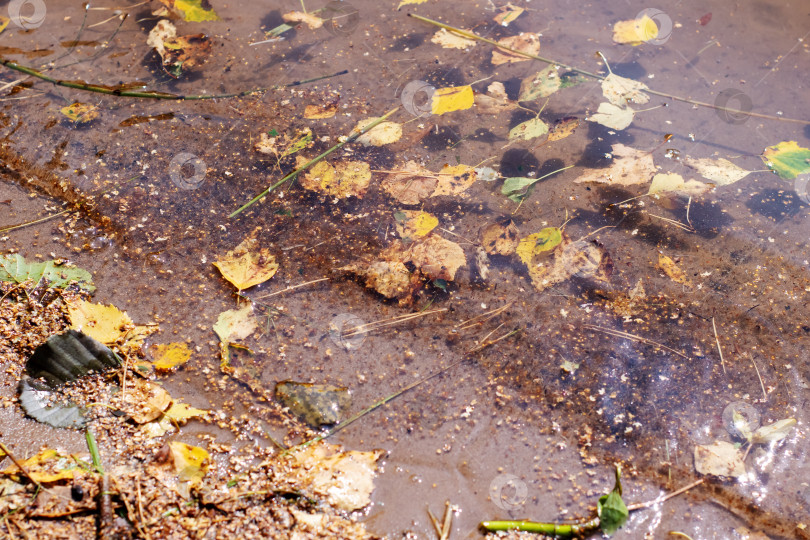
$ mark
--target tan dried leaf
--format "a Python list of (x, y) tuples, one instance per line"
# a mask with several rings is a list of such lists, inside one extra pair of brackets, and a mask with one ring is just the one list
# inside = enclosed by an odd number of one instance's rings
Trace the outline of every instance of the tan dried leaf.
[(517, 227), (511, 219), (507, 218), (488, 225), (481, 229), (480, 233), (482, 246), (486, 253), (492, 255), (509, 255), (514, 253), (519, 241), (519, 231)]
[[(535, 33), (526, 32), (519, 35), (503, 38), (498, 41), (499, 44), (531, 55), (539, 55), (540, 47), (539, 35)], [(492, 64), (496, 66), (501, 64), (518, 62), (530, 60), (530, 57), (501, 49), (495, 49), (492, 53)]]
[(426, 169), (414, 161), (408, 161), (395, 173), (390, 173), (382, 183), (382, 188), (393, 197), (403, 204), (410, 205), (415, 205), (430, 197), (435, 191), (439, 181), (434, 173)]
[(577, 183), (594, 182), (625, 186), (644, 183), (648, 182), (656, 170), (652, 155), (648, 152), (634, 149), (618, 143), (613, 146), (613, 164), (606, 168), (589, 170), (574, 181)]

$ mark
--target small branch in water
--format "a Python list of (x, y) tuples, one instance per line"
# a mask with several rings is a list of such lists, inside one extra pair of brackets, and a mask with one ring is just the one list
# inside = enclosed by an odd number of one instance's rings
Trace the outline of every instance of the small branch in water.
[(71, 81), (53, 78), (36, 69), (22, 65), (7, 59), (0, 58), (0, 64), (8, 68), (40, 79), (55, 85), (79, 90), (123, 97), (184, 101), (218, 99), (241, 97), (276, 89), (300, 85), (346, 74), (348, 70), (304, 80), (286, 84), (254, 89), (235, 93), (208, 95), (182, 95), (153, 91), (139, 91), (126, 89), (126, 85), (112, 87), (93, 84), (80, 81)]
[(588, 324), (584, 324), (585, 328), (611, 335), (615, 337), (619, 337), (636, 341), (655, 346), (669, 351), (688, 360), (688, 356), (678, 351), (660, 343), (632, 334), (625, 332)]
[(724, 374), (726, 373), (726, 368), (724, 362), (724, 358), (716, 327), (715, 320), (712, 316), (712, 324), (717, 347), (721, 360), (721, 364)]
[(259, 299), (266, 298), (278, 295), (302, 287), (316, 283), (326, 281), (330, 278), (322, 278), (310, 281), (297, 285), (288, 287), (284, 289), (275, 292), (260, 296), (259, 296), (254, 299)]
[(7, 227), (0, 229), (0, 233), (22, 228), (44, 222), (64, 214), (71, 210), (63, 210), (63, 211), (35, 220)]

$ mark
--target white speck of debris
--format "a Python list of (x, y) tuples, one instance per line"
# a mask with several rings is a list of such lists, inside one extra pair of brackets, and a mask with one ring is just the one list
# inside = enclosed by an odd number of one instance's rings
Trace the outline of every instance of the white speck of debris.
[(202, 255), (201, 258), (201, 262), (202, 264), (206, 264), (207, 262), (207, 257), (206, 255)]
[(487, 309), (487, 304), (485, 303), (481, 303), (481, 308), (483, 309)]
[(688, 136), (689, 140), (693, 142), (695, 141), (695, 135), (693, 133), (689, 133)]
[(563, 308), (560, 309), (560, 315), (561, 313), (562, 317), (567, 317), (568, 313), (568, 311)]
[(712, 275), (713, 272), (707, 271), (700, 274), (703, 277), (707, 277), (711, 275)]
[(637, 235), (639, 231), (638, 229), (634, 229), (631, 233), (631, 236), (635, 236)]
[(770, 243), (774, 243), (775, 241), (776, 240), (770, 237), (768, 237), (768, 242)]

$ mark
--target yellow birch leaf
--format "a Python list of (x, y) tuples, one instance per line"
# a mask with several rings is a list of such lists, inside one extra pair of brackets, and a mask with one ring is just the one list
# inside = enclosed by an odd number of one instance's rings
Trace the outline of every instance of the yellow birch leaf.
[(204, 449), (199, 447), (193, 446), (177, 441), (171, 441), (169, 446), (175, 469), (181, 482), (187, 482), (191, 486), (199, 484), (207, 473), (210, 460), (210, 454)]
[(95, 105), (76, 102), (60, 109), (60, 112), (70, 120), (79, 123), (87, 123), (99, 117), (99, 113), (97, 108)]
[(407, 238), (412, 239), (425, 237), (437, 226), (439, 222), (437, 218), (431, 214), (423, 211), (411, 210), (404, 210), (394, 214), (397, 219), (397, 230), (401, 238), (405, 239)]
[(2, 16), (0, 16), (0, 33), (2, 33), (8, 25), (10, 23), (10, 19), (6, 17)]
[(515, 250), (519, 258), (528, 266), (530, 265), (534, 256), (540, 253), (551, 250), (561, 243), (562, 239), (562, 234), (560, 229), (556, 227), (547, 227), (520, 240)]
[(333, 102), (325, 105), (310, 104), (305, 107), (304, 118), (309, 119), (324, 119), (334, 117), (338, 109), (338, 104)]
[(251, 238), (246, 239), (233, 250), (226, 253), (223, 258), (213, 263), (219, 270), (225, 279), (230, 282), (240, 290), (246, 289), (266, 281), (274, 276), (279, 267), (273, 255), (266, 249), (258, 249), (256, 238)]
[(78, 330), (106, 345), (115, 343), (136, 326), (126, 313), (111, 305), (96, 304), (80, 299), (68, 303), (68, 312), (71, 323), (71, 328)]
[(461, 164), (455, 166), (445, 165), (438, 173), (438, 181), (435, 189), (430, 197), (449, 195), (458, 195), (465, 191), (476, 181), (478, 176), (473, 167)]
[(675, 282), (686, 285), (690, 283), (686, 275), (676, 264), (671, 258), (662, 254), (659, 254), (657, 268), (661, 269), (667, 276)]
[(524, 12), (524, 8), (513, 6), (511, 3), (504, 7), (505, 10), (498, 14), (492, 19), (497, 23), (505, 27), (507, 26)]
[[(366, 146), (381, 146), (395, 142), (401, 138), (402, 134), (402, 127), (400, 123), (386, 121), (379, 124), (367, 132), (357, 138), (356, 141)], [(367, 126), (380, 118), (378, 117), (370, 117), (357, 123), (353, 131), (357, 132), (362, 130)]]
[(441, 115), (448, 112), (468, 109), (474, 104), (474, 94), (471, 86), (460, 86), (458, 87), (452, 87), (437, 89), (434, 93), (432, 97), (431, 109), (433, 114)]
[(213, 327), (213, 329), (223, 343), (227, 343), (244, 339), (248, 337), (255, 331), (258, 326), (258, 322), (253, 315), (253, 308), (251, 303), (247, 303), (243, 308), (236, 310), (228, 310), (221, 313)]
[(167, 344), (158, 344), (154, 346), (152, 351), (153, 365), (158, 370), (167, 371), (186, 362), (190, 359), (192, 353), (186, 343), (169, 343)]
[[(31, 478), (35, 481), (45, 484), (73, 478), (75, 473), (82, 470), (75, 466), (75, 461), (68, 456), (60, 454), (57, 450), (45, 448), (35, 455), (25, 460), (20, 463)], [(19, 478), (20, 472), (16, 465), (12, 464), (1, 473), (14, 478)]]
[(439, 45), (444, 48), (448, 48), (465, 49), (473, 47), (477, 44), (477, 40), (470, 39), (442, 28), (431, 37), (431, 42)]
[(163, 4), (183, 18), (187, 22), (197, 22), (221, 20), (214, 10), (203, 6), (203, 0), (160, 0)]
[(208, 410), (199, 409), (191, 406), (185, 403), (175, 401), (169, 409), (164, 412), (164, 416), (181, 424), (190, 419), (202, 416), (208, 413)]
[(617, 43), (636, 46), (640, 44), (657, 38), (658, 34), (658, 28), (654, 20), (645, 14), (642, 18), (617, 22), (614, 26), (613, 40)]

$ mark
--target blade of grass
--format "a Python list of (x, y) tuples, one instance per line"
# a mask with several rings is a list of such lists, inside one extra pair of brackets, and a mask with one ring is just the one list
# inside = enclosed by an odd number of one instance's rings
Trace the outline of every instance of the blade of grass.
[(87, 429), (85, 433), (86, 442), (91, 455), (93, 465), (96, 470), (99, 474), (104, 474), (100, 453), (96, 442), (91, 430)]

